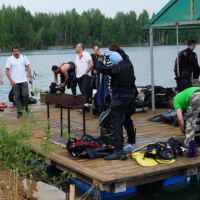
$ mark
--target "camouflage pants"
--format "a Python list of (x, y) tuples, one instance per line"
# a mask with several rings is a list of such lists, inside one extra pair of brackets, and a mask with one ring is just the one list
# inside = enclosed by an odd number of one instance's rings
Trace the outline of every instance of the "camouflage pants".
[(195, 136), (195, 132), (197, 119), (200, 112), (200, 92), (195, 92), (197, 93), (193, 93), (190, 98), (190, 101), (187, 112), (186, 125), (186, 137), (184, 142), (188, 147), (190, 140), (193, 140)]

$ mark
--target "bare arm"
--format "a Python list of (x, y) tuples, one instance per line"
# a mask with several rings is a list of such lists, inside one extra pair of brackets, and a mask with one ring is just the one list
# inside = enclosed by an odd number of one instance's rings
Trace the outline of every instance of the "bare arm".
[(94, 64), (93, 65), (93, 60), (92, 59), (88, 61), (88, 67), (86, 71), (85, 72), (86, 75), (92, 68)]
[(66, 70), (61, 68), (61, 71), (65, 78), (65, 80), (62, 84), (61, 82), (61, 87), (64, 87), (66, 85), (69, 78), (68, 74)]
[(182, 111), (179, 107), (176, 112), (177, 112), (177, 118), (180, 128), (180, 130), (183, 132), (181, 133), (185, 133), (184, 122), (183, 118)]
[(29, 79), (29, 83), (32, 83), (33, 81), (31, 73), (31, 70), (29, 65), (26, 65), (27, 70)]
[(6, 68), (6, 74), (12, 86), (16, 85), (15, 84), (15, 83), (12, 79), (10, 73), (10, 69), (8, 68)]
[(54, 73), (54, 82), (57, 83), (58, 83), (57, 75), (58, 74)]

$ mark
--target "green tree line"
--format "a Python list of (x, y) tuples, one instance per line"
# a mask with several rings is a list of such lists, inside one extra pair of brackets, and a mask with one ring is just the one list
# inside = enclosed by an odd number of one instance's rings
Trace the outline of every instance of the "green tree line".
[[(23, 49), (46, 49), (53, 46), (73, 47), (78, 43), (82, 42), (85, 46), (90, 47), (94, 45), (107, 46), (112, 43), (116, 43), (122, 46), (128, 46), (149, 45), (149, 31), (142, 31), (142, 26), (146, 24), (149, 21), (150, 17), (147, 11), (145, 10), (137, 16), (137, 14), (133, 11), (128, 12), (130, 13), (117, 12), (114, 18), (107, 17), (98, 9), (91, 9), (83, 12), (81, 15), (77, 13), (75, 9), (69, 11), (58, 13), (44, 13), (40, 12), (33, 15), (22, 6), (14, 7), (3, 5), (0, 11), (0, 50), (9, 50), (13, 44), (18, 44)], [(172, 30), (157, 30), (154, 34), (154, 43), (159, 45), (162, 44), (176, 44), (176, 32)], [(190, 37), (196, 39), (200, 39), (200, 35), (197, 30), (181, 30), (180, 38), (179, 41), (183, 43)]]

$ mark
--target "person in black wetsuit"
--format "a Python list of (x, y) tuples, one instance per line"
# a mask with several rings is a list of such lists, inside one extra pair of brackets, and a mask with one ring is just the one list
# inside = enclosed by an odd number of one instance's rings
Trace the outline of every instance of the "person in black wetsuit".
[(91, 55), (93, 62), (92, 74), (96, 74), (97, 72), (96, 71), (96, 67), (98, 59), (99, 53), (99, 46), (95, 45), (94, 47), (93, 45), (93, 53), (92, 51)]
[(56, 65), (52, 66), (52, 70), (54, 74), (54, 82), (57, 83), (58, 83), (58, 79), (57, 75), (60, 74), (60, 87), (64, 89), (61, 90), (62, 93), (64, 93), (66, 84), (68, 89), (71, 88), (72, 94), (75, 95), (76, 95), (76, 89), (77, 83), (75, 73), (75, 64), (73, 62), (69, 62), (67, 63), (63, 63), (57, 66)]
[[(194, 50), (196, 46), (196, 40), (189, 40), (188, 43), (188, 48), (185, 49), (179, 52), (178, 56), (179, 64), (180, 77), (187, 78), (189, 78), (198, 79), (200, 74), (200, 68), (198, 62), (197, 54), (194, 51)], [(175, 67), (175, 74), (177, 77), (177, 70)]]
[[(131, 115), (135, 112), (135, 107), (134, 98), (135, 98), (133, 90), (134, 90), (135, 81), (133, 65), (129, 61), (123, 60), (119, 53), (115, 52), (110, 52), (110, 61), (113, 65), (104, 65), (104, 51), (100, 49), (97, 67), (97, 72), (99, 73), (108, 74), (111, 78), (112, 97), (112, 101), (110, 105), (111, 109), (112, 126), (114, 131), (114, 146), (115, 152), (111, 155), (104, 158), (107, 160), (121, 159), (120, 158), (124, 150), (127, 151), (127, 145), (131, 152), (135, 147), (135, 132), (133, 123), (131, 119)], [(127, 131), (128, 139), (128, 143), (124, 147), (123, 128), (123, 124)]]
[(100, 80), (98, 79), (100, 79), (99, 75), (96, 70), (97, 60), (98, 62), (99, 50), (99, 46), (95, 45), (94, 47), (93, 45), (93, 53), (92, 51), (91, 55), (93, 62), (93, 66), (91, 71), (92, 77), (90, 87), (90, 95), (92, 94), (92, 90), (94, 89), (98, 89), (99, 84)]

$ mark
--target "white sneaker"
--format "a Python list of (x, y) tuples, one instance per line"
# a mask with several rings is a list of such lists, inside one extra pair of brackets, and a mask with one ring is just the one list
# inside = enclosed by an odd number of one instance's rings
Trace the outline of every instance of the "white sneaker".
[(135, 150), (135, 144), (134, 143), (132, 144), (128, 143), (124, 143), (123, 152), (130, 152), (134, 150)]

